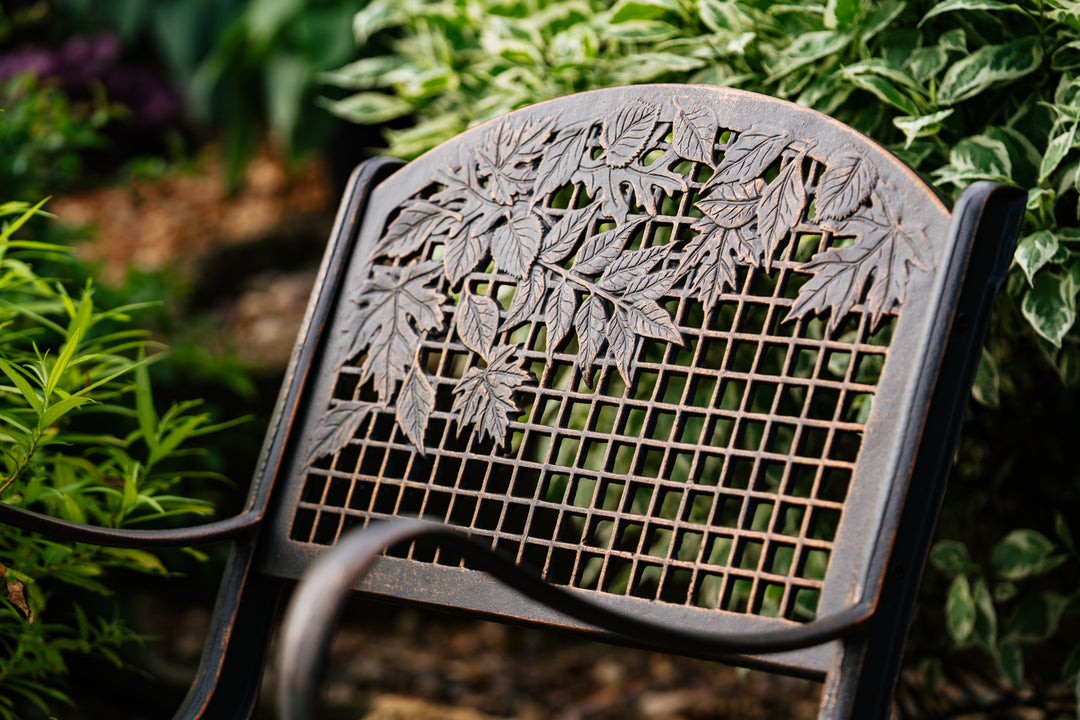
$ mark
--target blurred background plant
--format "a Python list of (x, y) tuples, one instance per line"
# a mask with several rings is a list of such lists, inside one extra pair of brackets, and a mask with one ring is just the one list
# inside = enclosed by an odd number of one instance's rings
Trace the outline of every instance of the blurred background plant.
[[(1070, 527), (1080, 515), (1080, 474), (1071, 450), (1080, 424), (1080, 330), (1076, 325), (1076, 301), (1080, 288), (1080, 223), (1078, 217), (1080, 94), (1080, 1), (947, 0), (940, 2), (841, 0), (793, 4), (756, 0), (438, 0), (372, 0), (352, 21), (364, 57), (320, 78), (351, 95), (320, 101), (329, 110), (356, 123), (377, 124), (398, 118), (399, 126), (384, 131), (390, 153), (409, 158), (477, 123), (524, 105), (591, 88), (649, 82), (704, 83), (730, 86), (777, 96), (815, 108), (861, 130), (905, 159), (951, 200), (973, 180), (1011, 181), (1030, 191), (1022, 236), (982, 361), (965, 431), (908, 652), (905, 708), (912, 717), (949, 716), (991, 705), (1002, 710), (1031, 704), (1057, 714), (1075, 706), (1080, 689), (1080, 561)], [(943, 678), (963, 691), (958, 698), (942, 692)]]
[[(145, 332), (131, 326), (139, 305), (105, 306), (96, 303), (93, 285), (72, 280), (70, 250), (62, 246), (19, 240), (16, 234), (41, 208), (13, 201), (0, 206), (0, 472), (0, 500), (70, 521), (110, 527), (144, 527), (155, 522), (211, 514), (214, 504), (197, 494), (193, 481), (220, 478), (191, 441), (235, 423), (213, 424), (197, 400), (174, 404), (161, 414), (155, 405), (148, 364), (161, 357)], [(169, 574), (158, 553), (57, 542), (4, 525), (0, 527), (0, 574), (4, 583), (0, 613), (0, 643), (5, 661), (0, 667), (0, 718), (25, 718), (31, 706), (48, 713), (55, 702), (70, 702), (61, 683), (70, 655), (93, 655), (120, 666), (122, 645), (141, 639), (120, 619), (113, 581), (116, 571)]]

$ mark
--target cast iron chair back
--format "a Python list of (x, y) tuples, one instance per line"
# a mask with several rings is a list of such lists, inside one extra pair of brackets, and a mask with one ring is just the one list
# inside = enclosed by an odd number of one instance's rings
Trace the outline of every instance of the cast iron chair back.
[(969, 189), (952, 213), (909, 168), (864, 137), (816, 112), (760, 96), (720, 88), (654, 86), (602, 90), (532, 106), (473, 129), (398, 170), (384, 160), (361, 166), (348, 190), (243, 521), (219, 530), (241, 534), (219, 603), (217, 633), (182, 716), (233, 717), (252, 702), (259, 676), (249, 655), (263, 653), (278, 578), (295, 579), (321, 560), (294, 598), (282, 644), (282, 704), (292, 718), (311, 713), (321, 655), (346, 588), (500, 618), (575, 628), (617, 642), (730, 661), (826, 680), (821, 717), (877, 717), (886, 714), (915, 592), (992, 298), (1007, 268), (1023, 205), (1022, 192), (984, 183)]

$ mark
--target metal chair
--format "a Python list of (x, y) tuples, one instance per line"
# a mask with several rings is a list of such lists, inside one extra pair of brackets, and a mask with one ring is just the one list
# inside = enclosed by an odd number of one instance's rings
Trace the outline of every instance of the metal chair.
[(952, 212), (908, 167), (866, 138), (817, 112), (754, 94), (712, 87), (644, 86), (591, 92), (525, 108), (471, 130), (403, 167), (381, 159), (358, 167), (346, 194), (244, 514), (188, 531), (128, 533), (86, 529), (5, 509), (2, 520), (83, 540), (125, 545), (182, 544), (233, 536), (236, 540), (199, 678), (178, 717), (245, 717), (252, 709), (277, 599), (299, 577), (281, 637), (279, 695), (283, 718), (313, 717), (323, 653), (349, 590), (490, 617), (569, 628), (619, 643), (720, 660), (824, 680), (821, 718), (873, 718), (887, 715), (912, 607), (993, 298), (1008, 266), (1025, 200), (1017, 188), (978, 182), (965, 192)]

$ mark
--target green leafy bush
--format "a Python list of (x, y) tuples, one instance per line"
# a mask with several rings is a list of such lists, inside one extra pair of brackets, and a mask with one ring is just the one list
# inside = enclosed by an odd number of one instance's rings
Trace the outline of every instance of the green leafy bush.
[[(152, 349), (143, 332), (129, 326), (135, 307), (99, 307), (90, 283), (74, 291), (62, 278), (71, 261), (63, 247), (15, 239), (15, 233), (40, 210), (23, 203), (0, 204), (0, 501), (67, 520), (110, 527), (138, 527), (177, 516), (205, 515), (213, 512), (210, 503), (188, 496), (183, 485), (188, 479), (214, 477), (213, 472), (190, 470), (199, 465), (190, 441), (220, 428), (193, 402), (178, 404), (159, 414), (152, 398), (147, 352)], [(122, 624), (110, 592), (108, 572), (120, 570), (165, 574), (169, 572), (154, 552), (56, 542), (4, 525), (0, 527), (0, 651), (0, 718), (21, 718), (30, 704), (44, 711), (67, 698), (62, 688), (66, 657), (74, 653), (99, 656), (119, 665), (121, 646), (142, 639)]]
[(0, 85), (0, 196), (11, 197), (22, 194), (28, 197), (39, 197), (45, 187), (60, 188), (68, 186), (77, 178), (83, 167), (83, 154), (90, 149), (100, 148), (105, 142), (99, 130), (118, 112), (101, 96), (79, 108), (60, 89), (41, 83), (32, 73), (24, 73)]
[[(1029, 202), (1014, 262), (977, 378), (976, 401), (938, 533), (947, 539), (936, 546), (912, 645), (931, 680), (943, 654), (985, 664), (1013, 687), (1026, 686), (1046, 708), (1064, 686), (1071, 698), (1080, 692), (1080, 652), (1075, 643), (1080, 607), (1080, 562), (1065, 518), (1080, 518), (1080, 480), (1073, 451), (1080, 382), (1080, 333), (1075, 320), (1080, 288), (1080, 152), (1080, 2), (1068, 0), (822, 1), (795, 4), (760, 0), (374, 0), (355, 16), (352, 30), (367, 56), (321, 78), (352, 95), (323, 103), (333, 113), (362, 124), (409, 117), (409, 126), (386, 131), (390, 154), (411, 158), (466, 128), (523, 105), (592, 88), (648, 82), (702, 83), (732, 86), (785, 98), (824, 112), (866, 133), (901, 156), (950, 199), (976, 179), (1010, 181), (1028, 190)], [(951, 650), (939, 641), (947, 627)]]

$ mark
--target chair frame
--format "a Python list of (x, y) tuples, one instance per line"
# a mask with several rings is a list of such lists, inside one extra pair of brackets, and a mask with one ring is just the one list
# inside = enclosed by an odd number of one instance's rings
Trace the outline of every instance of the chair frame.
[[(966, 190), (953, 210), (941, 258), (932, 288), (932, 307), (952, 309), (925, 318), (926, 328), (919, 336), (929, 352), (918, 354), (904, 398), (895, 399), (901, 417), (895, 473), (897, 480), (882, 501), (863, 505), (879, 516), (872, 544), (856, 552), (862, 559), (844, 594), (848, 601), (826, 603), (819, 618), (803, 623), (745, 621), (716, 628), (685, 624), (683, 615), (660, 608), (645, 617), (630, 617), (606, 597), (553, 586), (459, 531), (412, 519), (393, 520), (344, 534), (333, 549), (313, 547), (284, 552), (291, 498), (296, 498), (297, 437), (311, 432), (315, 410), (304, 404), (313, 389), (357, 248), (370, 247), (372, 231), (364, 229), (369, 206), (386, 215), (377, 188), (401, 166), (381, 158), (363, 163), (351, 178), (335, 224), (246, 505), (237, 517), (182, 530), (125, 531), (86, 527), (0, 504), (0, 521), (65, 540), (126, 547), (182, 546), (231, 539), (234, 544), (198, 677), (177, 718), (248, 717), (253, 710), (272, 623), (291, 580), (319, 560), (294, 594), (281, 644), (279, 696), (283, 717), (311, 717), (317, 704), (317, 684), (334, 623), (347, 591), (355, 586), (379, 594), (405, 581), (398, 562), (378, 556), (388, 547), (426, 537), (467, 560), (471, 569), (485, 571), (523, 595), (471, 581), (438, 600), (442, 606), (477, 607), (486, 614), (581, 630), (610, 642), (722, 660), (825, 680), (821, 718), (886, 717), (913, 606), (993, 300), (1009, 266), (1024, 205), (1024, 192), (1010, 186), (980, 182)], [(623, 103), (636, 96), (671, 98), (700, 107), (713, 101), (727, 110), (750, 103), (834, 134), (829, 141), (867, 143), (848, 129), (813, 112), (737, 91), (658, 87), (600, 91), (551, 104)], [(422, 594), (404, 592), (406, 602), (423, 602)], [(422, 160), (406, 172), (431, 172)], [(912, 185), (923, 185), (910, 170), (906, 172)]]

